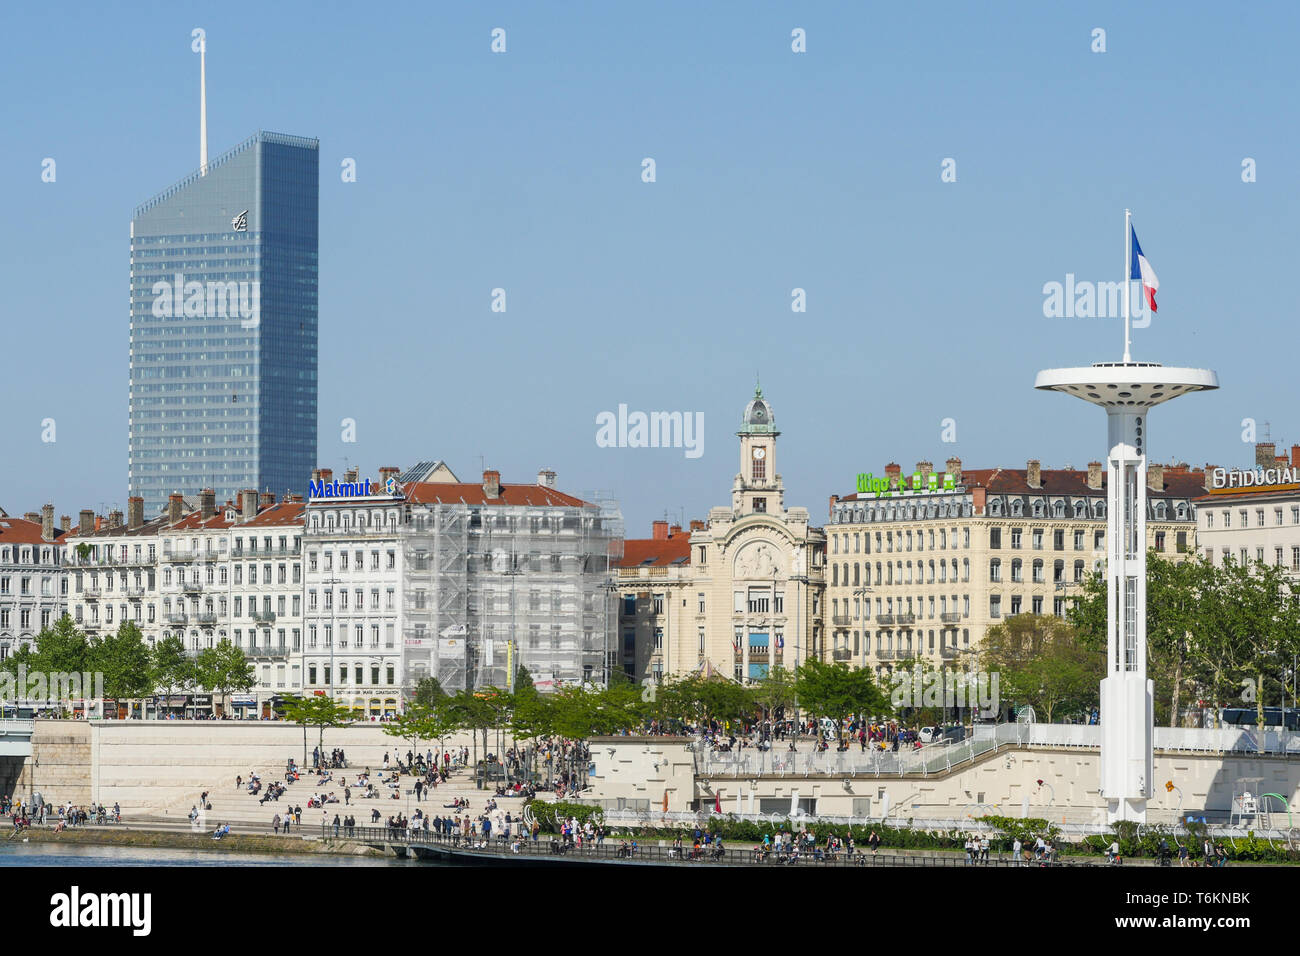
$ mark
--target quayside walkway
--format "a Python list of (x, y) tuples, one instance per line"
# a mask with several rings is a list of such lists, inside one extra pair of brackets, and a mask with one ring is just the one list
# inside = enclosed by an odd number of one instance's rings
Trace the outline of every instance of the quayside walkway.
[(419, 830), (405, 830), (383, 827), (340, 827), (336, 838), (332, 825), (318, 830), (321, 841), (343, 841), (381, 847), (393, 853), (466, 865), (628, 865), (693, 867), (729, 866), (740, 867), (853, 868), (879, 866), (939, 867), (1108, 867), (1106, 861), (1089, 858), (1066, 858), (1053, 861), (1023, 862), (1007, 857), (992, 857), (986, 862), (970, 864), (964, 854), (935, 852), (849, 853), (806, 853), (781, 855), (771, 852), (755, 852), (755, 848), (742, 842), (732, 843), (721, 856), (708, 847), (695, 856), (690, 845), (679, 848), (657, 842), (653, 844), (614, 838), (577, 848), (544, 837), (541, 841), (519, 840), (508, 843), (495, 837), (485, 848), (460, 838)]

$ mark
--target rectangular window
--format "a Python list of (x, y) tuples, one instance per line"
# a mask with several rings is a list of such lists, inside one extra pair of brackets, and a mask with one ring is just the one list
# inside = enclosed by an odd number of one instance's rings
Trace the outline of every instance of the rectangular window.
[(990, 538), (989, 547), (992, 549), (1001, 549), (1001, 528), (990, 528)]

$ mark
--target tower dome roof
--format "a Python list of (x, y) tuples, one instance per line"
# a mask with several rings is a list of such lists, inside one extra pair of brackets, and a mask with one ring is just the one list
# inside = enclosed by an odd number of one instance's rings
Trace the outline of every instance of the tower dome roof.
[(747, 405), (743, 413), (741, 430), (743, 434), (776, 434), (774, 416), (771, 406), (762, 395), (761, 386), (756, 386), (754, 396)]

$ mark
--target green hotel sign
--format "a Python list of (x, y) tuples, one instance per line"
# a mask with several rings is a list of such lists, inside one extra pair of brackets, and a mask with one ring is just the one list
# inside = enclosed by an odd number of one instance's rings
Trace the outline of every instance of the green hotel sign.
[(935, 472), (925, 475), (918, 471), (909, 476), (900, 476), (898, 488), (891, 491), (888, 477), (877, 477), (870, 473), (857, 475), (857, 490), (859, 494), (871, 493), (879, 497), (887, 497), (895, 495), (942, 492), (956, 492), (954, 476), (946, 473), (941, 476)]

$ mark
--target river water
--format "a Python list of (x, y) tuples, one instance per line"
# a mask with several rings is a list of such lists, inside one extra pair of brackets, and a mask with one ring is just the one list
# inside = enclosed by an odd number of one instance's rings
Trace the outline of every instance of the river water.
[(217, 867), (321, 867), (424, 866), (441, 864), (385, 857), (340, 855), (237, 853), (214, 851), (159, 848), (60, 845), (47, 843), (2, 843), (0, 847), (0, 867), (38, 866), (43, 867), (105, 867), (136, 866)]

